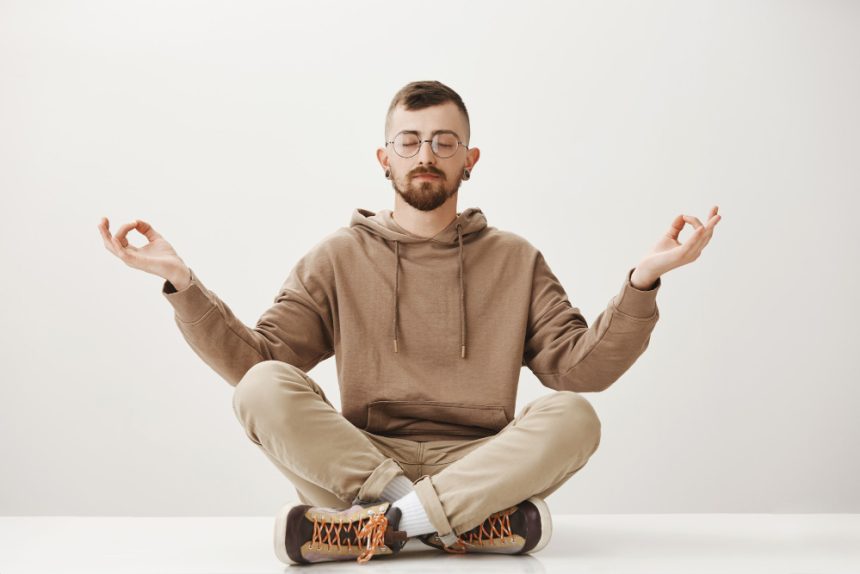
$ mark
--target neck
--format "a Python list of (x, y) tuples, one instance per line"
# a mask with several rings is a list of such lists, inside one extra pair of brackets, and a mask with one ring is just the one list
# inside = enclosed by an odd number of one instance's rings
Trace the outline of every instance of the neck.
[(392, 215), (396, 223), (412, 234), (420, 237), (427, 238), (434, 236), (443, 230), (455, 220), (458, 215), (456, 208), (456, 193), (443, 204), (431, 211), (422, 211), (414, 208), (404, 201), (398, 194), (395, 198), (395, 205)]

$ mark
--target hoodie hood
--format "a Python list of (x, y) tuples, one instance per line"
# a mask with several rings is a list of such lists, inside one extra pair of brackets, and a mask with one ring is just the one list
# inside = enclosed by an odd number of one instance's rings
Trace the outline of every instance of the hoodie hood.
[(487, 220), (481, 209), (472, 207), (463, 211), (445, 228), (435, 235), (428, 238), (417, 236), (404, 229), (394, 220), (392, 211), (387, 209), (375, 213), (369, 210), (358, 208), (353, 212), (349, 227), (359, 227), (394, 244), (394, 279), (392, 336), (394, 353), (398, 353), (398, 319), (399, 309), (398, 304), (400, 264), (400, 244), (421, 243), (429, 242), (458, 247), (458, 253), (460, 288), (460, 327), (461, 347), (460, 358), (465, 358), (466, 348), (465, 275), (463, 253), (464, 237), (479, 233), (487, 227)]

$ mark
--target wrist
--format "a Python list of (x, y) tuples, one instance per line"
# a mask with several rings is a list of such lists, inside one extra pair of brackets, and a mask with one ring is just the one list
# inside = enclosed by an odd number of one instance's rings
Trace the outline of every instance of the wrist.
[(190, 268), (184, 264), (183, 264), (173, 271), (167, 279), (174, 287), (177, 291), (182, 290), (191, 284), (192, 281)]
[(642, 270), (638, 265), (634, 270), (630, 277), (630, 282), (634, 288), (645, 291), (653, 289), (656, 285), (659, 276)]

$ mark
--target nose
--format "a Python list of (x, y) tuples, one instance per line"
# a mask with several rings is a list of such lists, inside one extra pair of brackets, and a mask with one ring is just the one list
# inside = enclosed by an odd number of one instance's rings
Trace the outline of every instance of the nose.
[(418, 157), (419, 163), (425, 165), (434, 164), (436, 159), (435, 155), (432, 150), (432, 145), (430, 141), (423, 141), (419, 150)]

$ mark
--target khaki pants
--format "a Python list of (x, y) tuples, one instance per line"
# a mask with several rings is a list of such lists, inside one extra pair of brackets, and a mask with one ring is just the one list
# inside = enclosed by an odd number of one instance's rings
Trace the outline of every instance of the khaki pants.
[(579, 393), (557, 390), (525, 405), (519, 415), (495, 435), (476, 439), (419, 441), (375, 435), (353, 425), (328, 401), (322, 389), (303, 371), (283, 361), (267, 360), (252, 366), (234, 389), (233, 407), (249, 438), (293, 484), (302, 503), (341, 509), (356, 503), (376, 502), (390, 479), (401, 473), (411, 480), (432, 524), (446, 544), (451, 544), (462, 533), (480, 524), (491, 514), (534, 496), (546, 498), (586, 464), (599, 445), (601, 424), (592, 405)]

